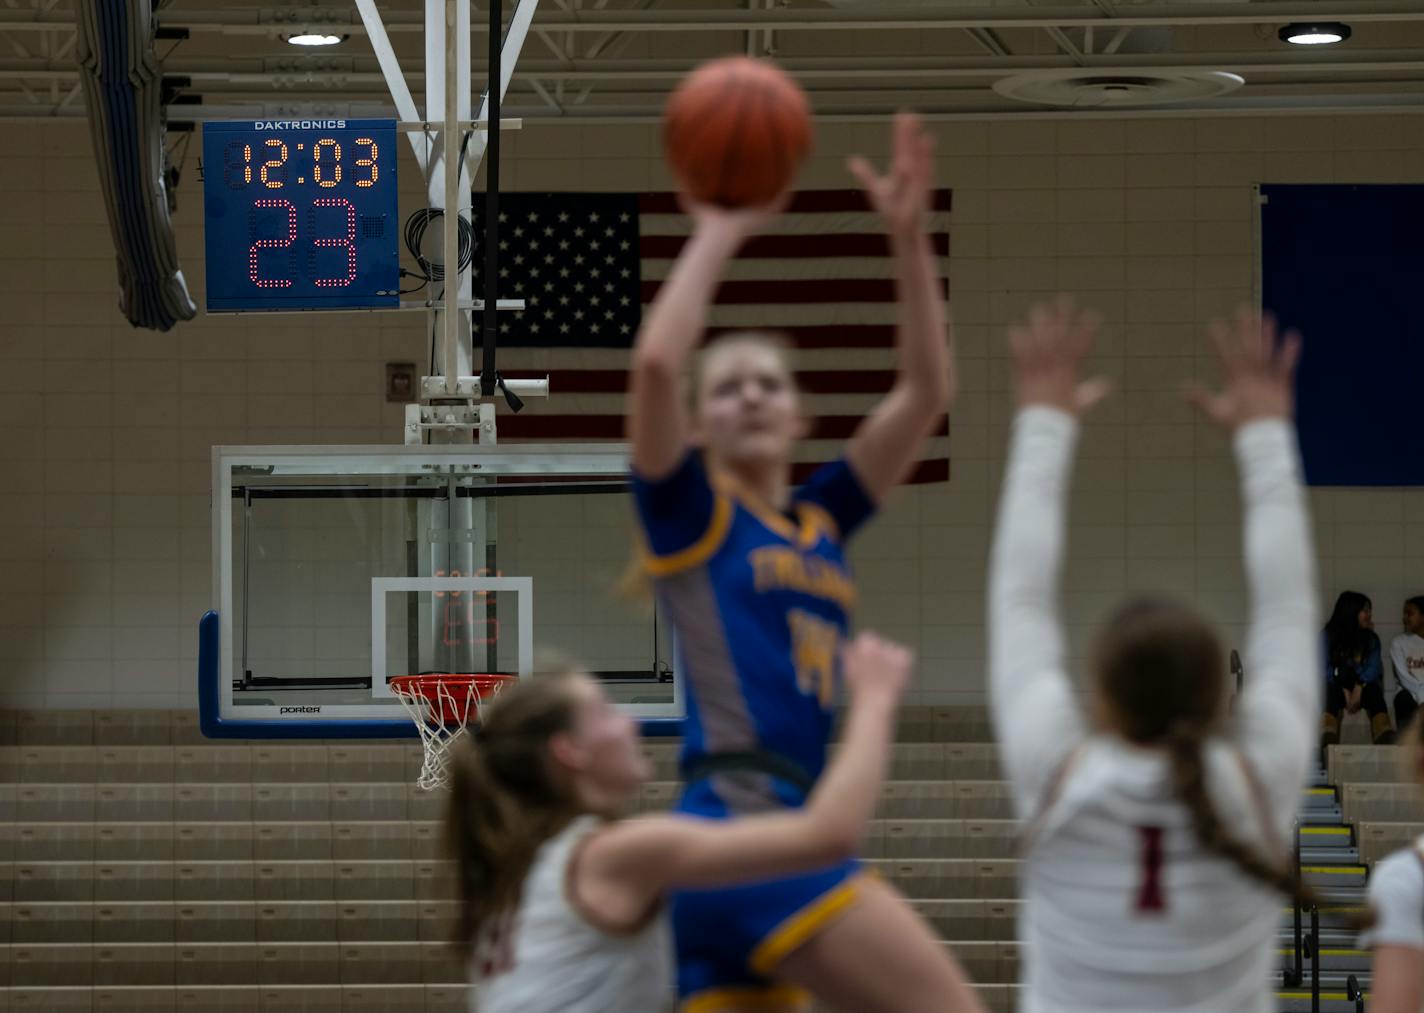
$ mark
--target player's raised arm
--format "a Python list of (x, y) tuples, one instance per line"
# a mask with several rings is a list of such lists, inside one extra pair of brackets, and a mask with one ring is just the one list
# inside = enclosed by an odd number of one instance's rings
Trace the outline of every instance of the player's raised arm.
[(688, 210), (694, 221), (694, 231), (645, 315), (634, 345), (628, 411), (628, 430), (634, 469), (644, 478), (657, 479), (668, 475), (684, 457), (688, 440), (687, 400), (682, 385), (684, 371), (706, 328), (709, 307), (727, 265), (747, 237), (759, 230), (779, 210), (779, 206), (734, 211), (689, 203)]
[(937, 260), (925, 231), (925, 220), (933, 201), (933, 139), (916, 116), (903, 112), (894, 120), (894, 149), (890, 168), (884, 176), (877, 174), (864, 158), (851, 159), (850, 168), (860, 180), (873, 207), (884, 220), (896, 268), (899, 315), (896, 342), (899, 366), (894, 387), (855, 432), (847, 448), (847, 458), (865, 490), (878, 501), (910, 474), (920, 457), (924, 442), (949, 407), (957, 388), (952, 348), (952, 331), (948, 325)]
[(670, 888), (713, 886), (795, 873), (847, 859), (856, 853), (879, 798), (886, 772), (897, 708), (911, 672), (913, 657), (909, 650), (864, 632), (843, 650), (845, 677), (852, 696), (844, 742), (803, 808), (730, 820), (711, 820), (682, 816), (656, 816), (611, 825), (588, 844), (583, 873), (602, 884), (634, 892), (645, 905)]
[(1083, 721), (1065, 669), (1063, 633), (1055, 596), (1064, 550), (1068, 486), (1079, 415), (1108, 393), (1105, 381), (1081, 381), (1080, 370), (1098, 329), (1096, 317), (1075, 310), (1071, 301), (1063, 297), (1055, 304), (1034, 307), (1027, 322), (1009, 329), (1015, 371), (1018, 406), (991, 554), (989, 592), (989, 659), (990, 701), (997, 738), (1021, 815), (1033, 810), (1046, 783), (1084, 734)]
[(1273, 321), (1242, 308), (1231, 323), (1214, 322), (1211, 332), (1222, 368), (1224, 390), (1215, 394), (1195, 387), (1190, 396), (1207, 418), (1232, 433), (1240, 474), (1244, 511), (1244, 548), (1251, 614), (1246, 646), (1248, 679), (1237, 709), (1237, 739), (1273, 798), (1277, 823), (1289, 822), (1298, 803), (1296, 788), (1303, 779), (1322, 705), (1315, 565), (1292, 412), (1294, 367), (1300, 351), (1300, 337), (1292, 333), (1279, 338)]

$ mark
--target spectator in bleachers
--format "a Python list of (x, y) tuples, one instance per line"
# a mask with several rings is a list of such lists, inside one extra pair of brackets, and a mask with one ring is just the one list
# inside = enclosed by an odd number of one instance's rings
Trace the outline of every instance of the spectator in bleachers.
[(1377, 744), (1387, 744), (1395, 740), (1384, 692), (1380, 639), (1373, 629), (1372, 602), (1368, 597), (1356, 591), (1343, 591), (1337, 598), (1333, 612), (1323, 631), (1326, 691), (1321, 740), (1322, 753), (1327, 746), (1340, 742), (1341, 722), (1345, 713), (1356, 713), (1362, 709), (1369, 715), (1372, 739)]
[(1424, 698), (1424, 596), (1415, 596), (1405, 601), (1403, 611), (1403, 632), (1392, 639), (1390, 655), (1398, 688), (1394, 700), (1396, 727), (1402, 729), (1409, 724)]

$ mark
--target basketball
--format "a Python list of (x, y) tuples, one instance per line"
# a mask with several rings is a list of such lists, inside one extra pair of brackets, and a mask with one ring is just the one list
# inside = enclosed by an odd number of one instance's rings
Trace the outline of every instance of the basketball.
[(684, 189), (696, 201), (727, 207), (754, 207), (768, 203), (788, 187), (812, 143), (812, 124), (809, 103), (804, 92), (786, 73), (770, 63), (747, 57), (729, 57), (708, 62), (691, 73), (670, 96), (664, 116), (664, 145), (669, 164)]

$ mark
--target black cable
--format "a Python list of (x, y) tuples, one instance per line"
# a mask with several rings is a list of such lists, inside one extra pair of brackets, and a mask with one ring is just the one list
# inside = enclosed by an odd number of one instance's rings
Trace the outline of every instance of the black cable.
[[(428, 259), (422, 252), (423, 238), (431, 223), (444, 218), (446, 212), (437, 208), (424, 208), (413, 212), (407, 220), (404, 229), (404, 241), (408, 251), (420, 267), (423, 273), (412, 272), (412, 276), (424, 278), (428, 282), (442, 282), (445, 276), (445, 264)], [(457, 216), (457, 247), (458, 271), (464, 271), (473, 262), (473, 227), (461, 216)]]
[(421, 279), (419, 284), (413, 288), (409, 289), (399, 289), (398, 293), (402, 295), (411, 294), (418, 292), (429, 284), (430, 279), (424, 275), (401, 268), (400, 273), (401, 278), (412, 277)]
[[(436, 372), (436, 325), (434, 315), (431, 315), (429, 351), (429, 371), (433, 376)], [(442, 288), (440, 293), (433, 298), (438, 302), (444, 298), (444, 289)]]

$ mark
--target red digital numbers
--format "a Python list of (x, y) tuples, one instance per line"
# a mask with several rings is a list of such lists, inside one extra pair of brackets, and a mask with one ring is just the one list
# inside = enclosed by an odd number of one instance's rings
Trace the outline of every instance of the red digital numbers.
[(357, 258), (355, 242), (356, 234), (356, 209), (351, 202), (343, 198), (328, 198), (313, 201), (313, 207), (345, 208), (345, 235), (341, 237), (329, 237), (315, 238), (312, 245), (316, 248), (336, 248), (344, 246), (347, 252), (347, 264), (345, 277), (314, 279), (313, 284), (319, 287), (344, 287), (349, 285), (355, 280), (357, 273)]
[[(357, 210), (351, 202), (343, 198), (314, 199), (308, 218), (308, 231), (316, 233), (317, 208), (344, 209), (344, 219), (340, 236), (313, 236), (311, 258), (314, 263), (318, 249), (344, 249), (346, 253), (344, 274), (339, 276), (314, 278), (311, 283), (320, 288), (347, 287), (357, 278), (357, 251), (355, 242), (357, 231)], [(255, 200), (249, 216), (249, 233), (255, 237), (257, 213), (263, 210), (285, 211), (285, 236), (255, 239), (249, 249), (249, 278), (258, 288), (290, 288), (295, 284), (292, 278), (264, 277), (260, 269), (261, 250), (290, 250), (298, 238), (298, 212), (290, 200), (274, 198)], [(289, 273), (295, 274), (295, 258), (289, 262)]]
[[(289, 279), (262, 278), (259, 272), (259, 251), (265, 249), (289, 249), (297, 239), (297, 214), (295, 206), (289, 201), (284, 199), (262, 199), (254, 202), (253, 219), (257, 209), (285, 209), (287, 214), (287, 234), (285, 238), (259, 239), (252, 244), (249, 251), (249, 278), (258, 288), (287, 288), (293, 286), (293, 281)], [(249, 223), (255, 233), (255, 220)]]
[[(488, 614), (483, 617), (476, 617), (476, 603), (483, 604), (487, 612), (492, 600), (492, 592), (484, 591), (463, 592), (459, 591), (433, 591), (433, 599), (443, 600), (442, 633), (442, 642), (445, 646), (488, 645), (499, 643), (499, 619)], [(500, 571), (481, 568), (472, 573), (474, 577), (503, 576)], [(459, 577), (463, 575), (461, 570), (451, 570), (448, 576)], [(446, 570), (437, 570), (435, 576), (446, 577)]]

